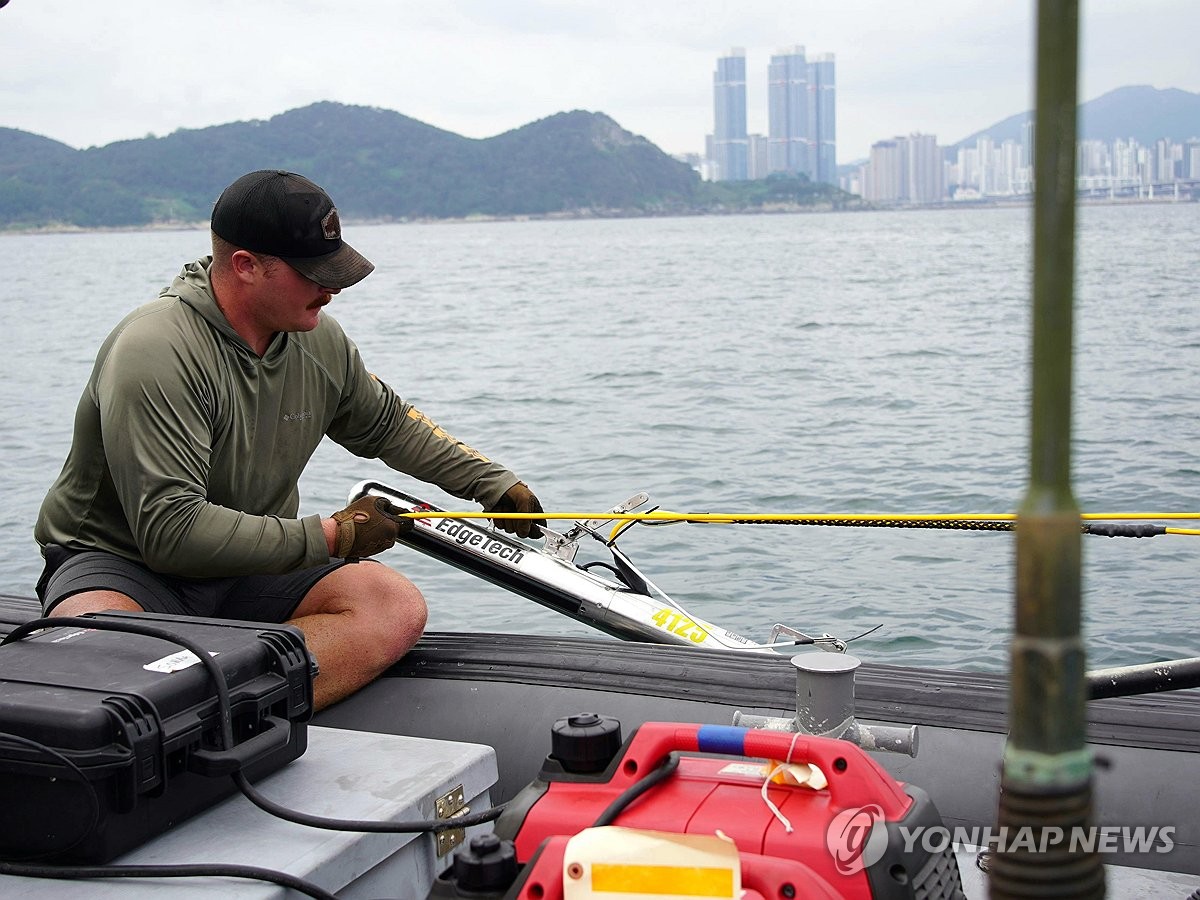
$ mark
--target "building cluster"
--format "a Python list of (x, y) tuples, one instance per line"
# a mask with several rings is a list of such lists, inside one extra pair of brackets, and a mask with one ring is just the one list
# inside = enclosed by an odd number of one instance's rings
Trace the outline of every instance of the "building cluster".
[(747, 133), (747, 90), (745, 49), (737, 48), (718, 60), (714, 78), (714, 131), (707, 139), (702, 174), (713, 181), (737, 181), (763, 178), (772, 173), (803, 175), (815, 182), (836, 183), (835, 63), (832, 53), (807, 57), (803, 46), (795, 46), (772, 55), (768, 69), (768, 135)]
[[(771, 56), (767, 74), (768, 134), (748, 134), (746, 56), (744, 48), (735, 48), (717, 61), (713, 79), (714, 132), (706, 137), (705, 157), (685, 157), (706, 179), (716, 181), (757, 180), (779, 172), (831, 184), (874, 203), (915, 205), (1031, 195), (1033, 187), (1033, 122), (1026, 122), (1018, 138), (996, 142), (984, 135), (969, 146), (939, 147), (936, 136), (918, 133), (875, 142), (865, 163), (839, 176), (836, 157), (836, 91), (834, 55), (807, 56), (803, 46), (793, 46)], [(1199, 138), (1180, 143), (1164, 138), (1147, 147), (1133, 139), (1110, 141), (1085, 140), (1078, 143), (1077, 176), (1080, 191), (1145, 196), (1186, 187), (1193, 194), (1200, 179), (1200, 142)]]
[(1078, 147), (1077, 167), (1078, 187), (1082, 190), (1115, 194), (1137, 192), (1145, 194), (1172, 190), (1179, 183), (1200, 181), (1200, 138), (1194, 138), (1181, 143), (1166, 139), (1157, 140), (1153, 147), (1140, 145), (1136, 140), (1118, 140), (1108, 143), (1094, 140), (1082, 141)]
[[(998, 144), (986, 136), (953, 151), (938, 146), (935, 135), (915, 134), (874, 143), (867, 162), (839, 180), (841, 188), (876, 203), (921, 204), (1025, 196), (1033, 192), (1032, 123), (1026, 123), (1019, 140), (1006, 140)], [(1200, 138), (1180, 143), (1164, 138), (1147, 147), (1132, 138), (1113, 141), (1085, 140), (1078, 142), (1076, 164), (1077, 186), (1080, 191), (1115, 196), (1150, 196), (1178, 190), (1180, 185), (1200, 181)]]

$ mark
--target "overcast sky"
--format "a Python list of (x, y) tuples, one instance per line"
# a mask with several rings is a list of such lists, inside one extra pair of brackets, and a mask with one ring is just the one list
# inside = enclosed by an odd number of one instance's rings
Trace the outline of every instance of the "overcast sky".
[[(766, 133), (766, 67), (772, 52), (797, 45), (836, 57), (838, 160), (842, 163), (864, 157), (874, 141), (912, 132), (933, 133), (946, 145), (1032, 105), (1033, 0), (544, 0), (9, 0), (0, 10), (0, 123), (83, 147), (242, 120), (262, 119), (321, 100), (386, 108), (471, 138), (491, 136), (572, 108), (602, 112), (671, 153), (701, 152), (713, 125), (712, 78), (716, 59), (736, 46), (746, 49), (750, 133)], [(1200, 91), (1200, 0), (1083, 0), (1080, 100), (1132, 83)]]

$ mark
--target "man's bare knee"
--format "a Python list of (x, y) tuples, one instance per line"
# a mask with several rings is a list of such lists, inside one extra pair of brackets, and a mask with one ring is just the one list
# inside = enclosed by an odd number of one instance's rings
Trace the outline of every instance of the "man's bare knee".
[(401, 618), (419, 621), (419, 626), (423, 629), (427, 611), (424, 599), (419, 589), (406, 576), (379, 564), (368, 563), (344, 566), (319, 581), (309, 592), (293, 614), (295, 618), (316, 614), (347, 614), (366, 617), (373, 621)]
[(57, 604), (47, 615), (53, 617), (76, 616), (88, 613), (115, 610), (141, 612), (144, 608), (127, 595), (119, 592), (102, 590), (82, 592), (66, 598)]
[(411, 581), (401, 574), (383, 566), (365, 566), (353, 595), (349, 599), (349, 609), (359, 622), (358, 627), (367, 630), (365, 645), (375, 650), (377, 664), (386, 667), (400, 659), (419, 639), (427, 623), (428, 609), (422, 593)]
[(290, 622), (304, 632), (309, 648), (321, 667), (321, 673), (314, 683), (315, 705), (319, 709), (351, 693), (375, 678), (403, 656), (419, 639), (426, 625), (427, 609), (421, 592), (403, 575), (379, 564), (363, 563), (341, 567), (320, 580), (298, 606)]

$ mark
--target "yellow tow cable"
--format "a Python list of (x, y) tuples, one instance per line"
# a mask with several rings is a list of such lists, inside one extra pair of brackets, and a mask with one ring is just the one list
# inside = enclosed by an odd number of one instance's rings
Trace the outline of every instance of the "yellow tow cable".
[[(596, 520), (629, 523), (635, 522), (733, 524), (787, 524), (837, 526), (914, 527), (991, 530), (1011, 530), (1018, 517), (1016, 513), (994, 514), (854, 514), (718, 513), (685, 513), (660, 510), (645, 512), (564, 512), (518, 513), (475, 511), (444, 511), (422, 510), (404, 514), (411, 518), (537, 520)], [(1079, 518), (1085, 522), (1179, 520), (1200, 521), (1200, 513), (1082, 513)], [(1119, 536), (1149, 536), (1160, 534), (1200, 535), (1200, 529), (1134, 526), (1114, 526), (1111, 530), (1089, 532)]]
[[(1019, 515), (1013, 513), (993, 514), (836, 514), (738, 513), (685, 513), (662, 510), (643, 512), (546, 512), (524, 513), (479, 510), (470, 511), (415, 510), (402, 514), (412, 518), (493, 518), (519, 520), (524, 519), (587, 519), (636, 521), (649, 520), (728, 523), (745, 521), (770, 522), (861, 521), (1015, 521)], [(1084, 520), (1200, 520), (1200, 513), (1081, 513), (1080, 518)]]

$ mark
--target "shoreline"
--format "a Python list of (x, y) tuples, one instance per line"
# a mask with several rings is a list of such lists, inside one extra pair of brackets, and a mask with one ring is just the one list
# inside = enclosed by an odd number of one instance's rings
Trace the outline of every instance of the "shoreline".
[[(599, 210), (534, 214), (481, 215), (438, 218), (346, 218), (345, 223), (352, 226), (411, 224), (470, 224), (537, 221), (571, 221), (605, 219), (682, 218), (746, 215), (813, 215), (824, 214), (1033, 207), (1032, 197), (1015, 198), (994, 197), (960, 201), (948, 200), (938, 203), (916, 204), (872, 204), (862, 201), (849, 205), (792, 206), (784, 205), (758, 208), (659, 212)], [(0, 227), (0, 238), (11, 235), (27, 236), (102, 233), (134, 233), (208, 230), (209, 221), (170, 221), (148, 223), (140, 225), (87, 227), (62, 223), (19, 227)], [(1077, 206), (1131, 206), (1189, 204), (1200, 203), (1200, 198), (1165, 196), (1152, 197), (1077, 198)]]

